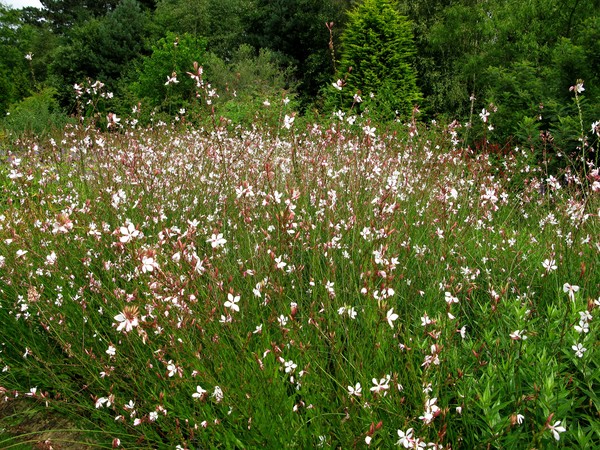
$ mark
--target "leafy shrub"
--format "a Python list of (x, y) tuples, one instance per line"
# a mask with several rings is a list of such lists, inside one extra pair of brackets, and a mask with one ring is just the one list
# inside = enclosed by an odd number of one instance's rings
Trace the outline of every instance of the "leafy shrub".
[(58, 103), (55, 98), (56, 90), (52, 88), (45, 88), (39, 92), (35, 93), (10, 107), (7, 115), (2, 122), (2, 126), (9, 131), (20, 135), (27, 133), (39, 135), (47, 133), (49, 130), (61, 127), (65, 125), (68, 119), (66, 115), (61, 111)]
[[(291, 77), (291, 68), (281, 68), (278, 53), (263, 48), (256, 55), (253, 48), (247, 45), (242, 45), (233, 55), (231, 60), (227, 62), (213, 54), (207, 58), (206, 69), (207, 78), (215, 89), (219, 96), (216, 101), (219, 106), (219, 114), (225, 117), (235, 124), (242, 124), (249, 125), (256, 119), (261, 123), (272, 125), (277, 123), (279, 112), (278, 108), (270, 108), (270, 103), (274, 104), (283, 97), (292, 96), (295, 90), (290, 81)], [(289, 110), (293, 105), (288, 105)]]
[(201, 38), (196, 38), (189, 34), (176, 35), (169, 31), (166, 36), (158, 41), (152, 48), (152, 54), (142, 60), (138, 69), (138, 79), (131, 84), (130, 89), (139, 99), (144, 99), (150, 106), (159, 108), (173, 114), (179, 109), (188, 105), (194, 98), (197, 88), (196, 84), (185, 72), (192, 72), (195, 61), (202, 67), (206, 57), (206, 41)]

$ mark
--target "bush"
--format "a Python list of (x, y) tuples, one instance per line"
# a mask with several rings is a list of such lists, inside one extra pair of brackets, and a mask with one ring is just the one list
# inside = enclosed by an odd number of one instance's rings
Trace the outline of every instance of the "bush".
[[(203, 66), (206, 56), (206, 41), (200, 38), (196, 38), (186, 33), (178, 36), (168, 31), (166, 36), (158, 41), (153, 47), (151, 56), (144, 58), (138, 69), (138, 79), (130, 85), (130, 89), (137, 98), (146, 100), (151, 107), (158, 107), (162, 110), (174, 114), (178, 109), (188, 106), (195, 96), (197, 89), (195, 82), (185, 73), (193, 71), (194, 61)], [(174, 81), (167, 84), (169, 79)], [(172, 80), (174, 75), (177, 81)]]
[[(232, 57), (230, 62), (226, 62), (212, 53), (207, 59), (206, 70), (207, 78), (215, 89), (219, 96), (216, 102), (219, 106), (219, 114), (224, 116), (235, 124), (251, 125), (256, 119), (262, 124), (276, 125), (279, 115), (279, 108), (266, 106), (270, 103), (274, 105), (283, 97), (293, 97), (295, 86), (290, 82), (291, 76), (291, 68), (280, 68), (280, 56), (275, 52), (263, 48), (257, 55), (253, 48), (247, 45), (241, 45)], [(289, 110), (293, 105), (288, 105)]]
[(62, 112), (56, 99), (56, 90), (52, 88), (45, 88), (39, 92), (35, 93), (10, 107), (6, 117), (2, 121), (2, 127), (8, 131), (19, 135), (28, 134), (42, 135), (53, 129), (59, 128), (64, 126), (68, 120), (67, 116)]

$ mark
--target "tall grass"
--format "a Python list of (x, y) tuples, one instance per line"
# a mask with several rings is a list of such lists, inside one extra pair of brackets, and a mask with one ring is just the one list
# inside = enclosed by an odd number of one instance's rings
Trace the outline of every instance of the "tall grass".
[(1, 165), (0, 218), (0, 384), (4, 402), (20, 396), (67, 413), (82, 429), (91, 430), (99, 446), (134, 448), (392, 448), (594, 448), (600, 445), (598, 315), (600, 303), (600, 235), (598, 194), (572, 182), (558, 183), (533, 164), (527, 151), (514, 149), (498, 165), (486, 151), (476, 154), (460, 146), (453, 127), (412, 125), (378, 129), (364, 119), (316, 124), (289, 121), (286, 127), (202, 130), (164, 125), (104, 133), (78, 125), (67, 128), (61, 141), (30, 142), (30, 151), (13, 154)]

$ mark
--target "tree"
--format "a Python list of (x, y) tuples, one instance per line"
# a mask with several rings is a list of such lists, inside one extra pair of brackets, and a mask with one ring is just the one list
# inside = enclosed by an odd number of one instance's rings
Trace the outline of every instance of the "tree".
[(346, 19), (346, 12), (352, 0), (256, 0), (256, 5), (246, 17), (247, 42), (257, 48), (265, 48), (280, 53), (284, 65), (295, 67), (295, 75), (299, 82), (299, 90), (302, 102), (306, 106), (313, 101), (321, 88), (331, 77), (334, 72), (330, 44), (330, 34), (326, 24), (333, 22), (334, 41), (337, 42), (337, 30), (342, 30)]
[(45, 17), (56, 31), (61, 34), (66, 32), (72, 27), (89, 19), (103, 16), (115, 8), (120, 0), (106, 0), (102, 1), (92, 0), (39, 0), (44, 7)]
[[(479, 121), (474, 121), (486, 134), (486, 138), (504, 143), (514, 138), (531, 145), (541, 144), (540, 131), (553, 132), (555, 146), (574, 149), (581, 134), (578, 109), (573, 103), (573, 94), (568, 89), (582, 79), (585, 83), (585, 94), (579, 97), (587, 102), (582, 109), (584, 124), (597, 120), (600, 89), (598, 49), (599, 23), (597, 18), (598, 0), (576, 0), (570, 3), (559, 0), (537, 0), (524, 2), (519, 0), (493, 1), (459, 0), (440, 10), (431, 21), (423, 20), (420, 61), (425, 62), (423, 55), (429, 57), (428, 64), (421, 66), (427, 103), (434, 112), (467, 119), (472, 106), (470, 96), (474, 93), (474, 108), (477, 112), (493, 103), (495, 112), (491, 118), (494, 130), (489, 130), (489, 122), (483, 127)], [(471, 138), (480, 139), (475, 132), (471, 132)]]
[(391, 0), (365, 0), (350, 13), (347, 26), (342, 35), (342, 55), (337, 76), (345, 85), (340, 93), (343, 105), (348, 106), (354, 103), (354, 95), (363, 93), (363, 98), (373, 93), (375, 97), (375, 107), (382, 118), (392, 119), (397, 115), (409, 115), (415, 103), (421, 99), (421, 94), (417, 87), (415, 70), (412, 65), (415, 50), (410, 21), (397, 10)]
[(90, 19), (73, 28), (65, 38), (66, 42), (56, 50), (50, 69), (54, 85), (60, 94), (61, 103), (66, 104), (72, 97), (72, 86), (76, 83), (80, 83), (87, 78), (97, 79), (105, 83), (110, 91), (115, 91), (119, 79), (126, 71), (131, 62), (146, 52), (145, 43), (146, 29), (146, 15), (136, 0), (122, 0), (116, 8), (105, 16), (97, 19)]
[(159, 0), (154, 16), (154, 22), (159, 28), (159, 37), (163, 37), (166, 30), (179, 34), (188, 33), (193, 36), (206, 38), (207, 43), (207, 50), (216, 54), (220, 57), (227, 58), (231, 57), (245, 40), (246, 33), (244, 18), (253, 8), (253, 0)]
[(44, 23), (30, 22), (25, 11), (10, 9), (0, 3), (0, 115), (4, 115), (9, 105), (29, 96), (43, 84), (46, 78), (46, 69), (48, 61), (48, 56), (55, 46), (55, 39)]

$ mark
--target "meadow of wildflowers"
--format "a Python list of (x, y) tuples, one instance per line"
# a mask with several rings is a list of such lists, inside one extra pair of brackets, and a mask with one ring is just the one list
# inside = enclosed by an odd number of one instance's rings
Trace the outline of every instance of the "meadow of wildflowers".
[[(466, 448), (598, 448), (600, 444), (600, 325), (600, 177), (596, 166), (551, 175), (535, 163), (527, 148), (513, 148), (500, 160), (484, 150), (476, 153), (460, 145), (460, 124), (398, 124), (386, 128), (339, 112), (331, 122), (314, 123), (281, 113), (278, 127), (231, 128), (223, 120), (203, 129), (159, 122), (145, 128), (110, 114), (106, 133), (81, 123), (67, 127), (60, 137), (19, 141), (4, 154), (0, 169), (0, 388), (1, 402), (28, 401), (66, 416), (100, 448)], [(7, 449), (18, 441), (6, 436), (0, 446)], [(37, 443), (34, 434), (21, 439)]]

